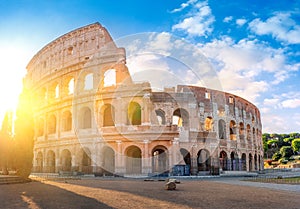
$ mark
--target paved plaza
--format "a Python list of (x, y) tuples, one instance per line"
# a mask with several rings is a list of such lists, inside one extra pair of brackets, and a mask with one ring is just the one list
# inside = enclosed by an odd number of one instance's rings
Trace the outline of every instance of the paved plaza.
[(109, 178), (90, 178), (88, 179), (62, 179), (53, 181), (47, 180), (41, 180), (23, 184), (16, 184), (0, 185), (0, 198), (1, 204), (0, 208), (28, 208), (32, 209), (47, 208), (85, 208), (89, 209), (98, 208), (187, 208), (213, 209), (218, 208), (227, 209), (249, 209), (253, 208), (275, 209), (277, 208), (300, 209), (300, 194), (299, 185), (280, 185), (241, 181), (237, 178), (190, 179), (181, 179), (175, 191), (170, 191), (164, 190), (164, 186), (165, 182), (156, 180), (150, 181), (145, 181), (141, 179)]

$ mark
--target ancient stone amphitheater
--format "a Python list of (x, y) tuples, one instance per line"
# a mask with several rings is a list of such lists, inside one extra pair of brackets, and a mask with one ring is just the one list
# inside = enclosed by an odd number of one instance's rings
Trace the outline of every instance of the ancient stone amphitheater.
[(262, 126), (259, 109), (243, 98), (225, 92), (194, 86), (181, 85), (154, 92), (149, 82), (137, 83), (132, 80), (126, 64), (125, 48), (118, 48), (105, 28), (96, 23), (72, 31), (58, 38), (45, 46), (32, 58), (27, 67), (27, 73), (24, 84), (29, 88), (34, 96), (34, 104), (35, 132), (33, 172), (48, 173), (72, 172), (76, 173), (102, 175), (136, 175), (140, 176), (157, 175), (217, 175), (221, 173), (242, 171), (246, 172), (263, 170), (263, 153), (261, 135)]

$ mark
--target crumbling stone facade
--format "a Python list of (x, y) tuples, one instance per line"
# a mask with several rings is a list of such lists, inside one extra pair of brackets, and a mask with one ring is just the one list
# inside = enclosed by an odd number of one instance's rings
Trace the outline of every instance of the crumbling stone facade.
[(133, 82), (126, 66), (125, 50), (116, 46), (106, 29), (99, 24), (95, 23), (72, 31), (58, 38), (44, 47), (32, 58), (27, 67), (28, 72), (24, 83), (31, 91), (35, 102), (34, 107), (35, 131), (33, 172), (57, 173), (61, 171), (70, 172), (79, 172), (91, 174), (144, 175), (160, 174), (187, 175), (214, 175), (226, 171), (257, 171), (263, 169), (263, 154), (261, 134), (262, 128), (259, 109), (243, 98), (224, 92), (208, 89), (201, 87), (180, 85), (173, 88), (167, 88), (162, 92), (156, 92), (151, 89), (150, 82), (138, 83)]

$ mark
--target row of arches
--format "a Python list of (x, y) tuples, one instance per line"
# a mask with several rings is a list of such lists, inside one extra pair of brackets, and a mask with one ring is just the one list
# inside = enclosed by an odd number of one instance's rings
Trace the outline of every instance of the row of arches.
[[(53, 99), (57, 99), (64, 96), (73, 95), (75, 93), (75, 87), (76, 89), (77, 93), (91, 90), (95, 88), (98, 88), (98, 86), (95, 87), (95, 82), (94, 73), (92, 72), (85, 72), (87, 73), (82, 73), (79, 78), (76, 79), (72, 76), (65, 77), (64, 80), (54, 82), (48, 86), (40, 89), (37, 94), (38, 99), (43, 100)], [(116, 84), (116, 70), (114, 69), (106, 69), (100, 82), (100, 86), (104, 87), (115, 86)]]
[[(44, 119), (40, 118), (37, 123), (38, 125), (38, 131), (37, 129), (38, 136), (44, 136), (45, 125), (46, 125), (47, 134), (53, 134), (57, 132), (57, 123), (59, 118), (53, 113), (48, 116), (45, 124)], [(102, 108), (100, 115), (102, 122), (101, 122), (103, 127), (108, 126), (115, 126), (115, 107), (110, 104), (105, 104)], [(141, 125), (141, 106), (136, 102), (130, 102), (128, 106), (128, 112), (127, 123), (130, 125)], [(77, 127), (80, 129), (85, 129), (92, 128), (92, 110), (88, 107), (82, 107), (79, 112), (78, 116), (78, 120)], [(61, 120), (61, 131), (71, 131), (73, 124), (73, 117), (71, 111), (67, 110), (62, 113)]]
[[(41, 151), (36, 154), (35, 172), (50, 172), (52, 173), (60, 171), (78, 171), (86, 173), (92, 173), (93, 171), (92, 166), (101, 167), (101, 173), (114, 174), (116, 171), (116, 164), (118, 159), (118, 155), (112, 147), (104, 146), (101, 151), (97, 162), (92, 163), (90, 150), (88, 148), (82, 149), (79, 155), (73, 156), (68, 148), (63, 150), (56, 156), (55, 152), (51, 150), (44, 154)], [(197, 152), (196, 159), (196, 165), (192, 164), (192, 155), (186, 148), (180, 148), (181, 161), (177, 163), (186, 165), (189, 170), (188, 173), (191, 174), (191, 169), (195, 169), (196, 166), (196, 173), (213, 173), (215, 168), (219, 169), (220, 168), (224, 171), (254, 171), (261, 170), (262, 159), (260, 155), (249, 153), (248, 156), (243, 152), (240, 157), (236, 152), (232, 151), (229, 156), (223, 149), (219, 154), (219, 159), (214, 158), (207, 149), (201, 149)], [(131, 144), (124, 152), (125, 166), (124, 164), (126, 174), (141, 174), (143, 166), (143, 151), (137, 146)], [(152, 173), (165, 173), (170, 171), (170, 167), (175, 165), (169, 165), (169, 151), (164, 145), (158, 145), (151, 150), (151, 167)]]

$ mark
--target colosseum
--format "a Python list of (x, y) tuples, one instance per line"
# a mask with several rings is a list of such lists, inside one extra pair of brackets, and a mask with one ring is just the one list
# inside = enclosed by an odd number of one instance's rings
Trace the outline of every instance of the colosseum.
[(229, 93), (197, 86), (181, 85), (166, 88), (162, 91), (154, 91), (149, 82), (134, 82), (126, 65), (126, 58), (125, 49), (117, 47), (107, 30), (98, 23), (94, 23), (74, 30), (58, 38), (45, 46), (32, 58), (27, 66), (27, 74), (24, 80), (24, 85), (29, 88), (34, 98), (34, 113), (35, 127), (33, 173), (61, 173), (66, 172), (81, 174), (133, 176), (174, 175), (218, 175), (232, 172), (255, 172), (263, 169), (262, 128), (259, 109), (245, 99)]

